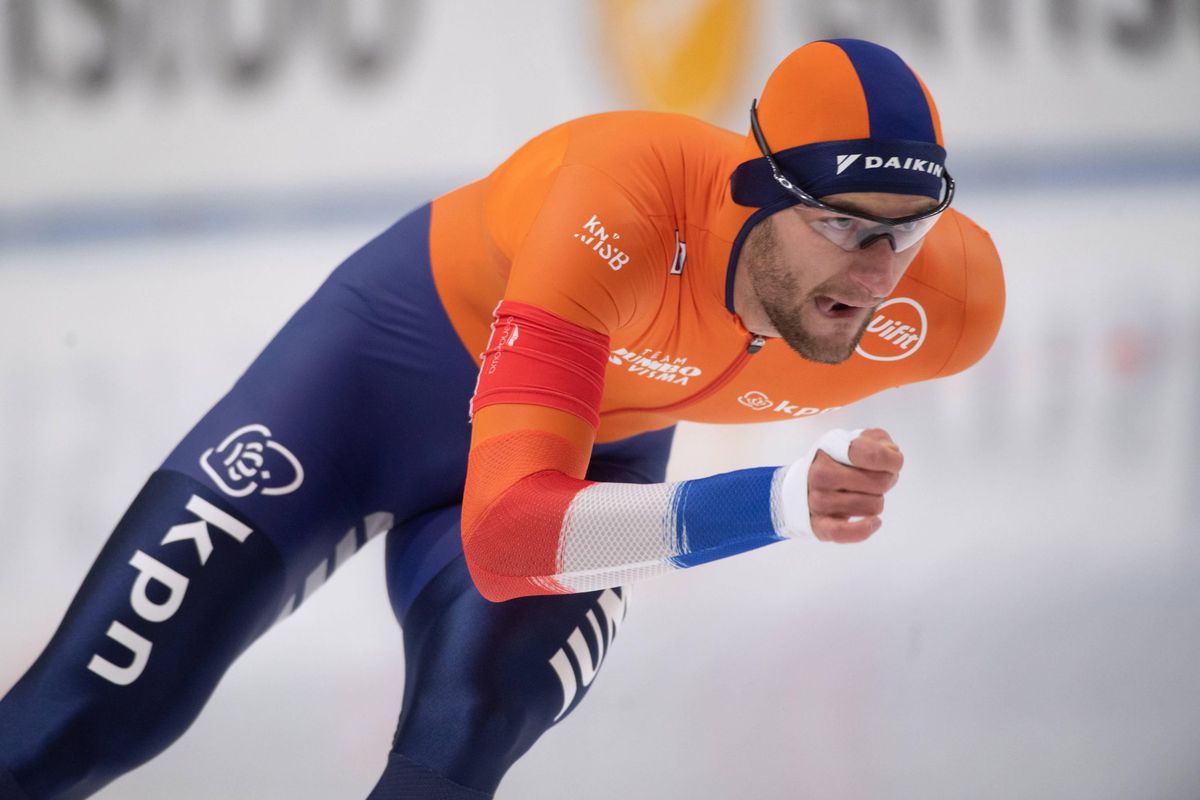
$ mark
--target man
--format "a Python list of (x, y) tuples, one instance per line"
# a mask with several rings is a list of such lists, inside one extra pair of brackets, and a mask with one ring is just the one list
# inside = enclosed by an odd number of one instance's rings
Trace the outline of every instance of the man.
[(859, 40), (807, 44), (789, 56), (769, 78), (745, 138), (675, 114), (617, 113), (577, 119), (537, 136), (488, 176), (411, 213), (342, 264), (153, 475), (118, 525), (45, 652), (0, 704), (0, 799), (84, 797), (166, 747), (188, 727), (232, 660), (275, 620), (293, 610), (370, 537), (386, 531), (389, 591), (405, 637), (407, 673), (401, 717), (387, 765), (371, 797), (490, 798), (510, 765), (584, 697), (624, 616), (626, 583), (797, 536), (852, 543), (871, 536), (902, 465), (901, 453), (884, 431), (830, 432), (796, 463), (662, 484), (675, 421), (757, 422), (766, 407), (796, 415), (844, 405), (882, 389), (959, 372), (982, 357), (998, 332), (1004, 297), (998, 257), (985, 232), (948, 207), (954, 195), (933, 100), (914, 73), (890, 50)]

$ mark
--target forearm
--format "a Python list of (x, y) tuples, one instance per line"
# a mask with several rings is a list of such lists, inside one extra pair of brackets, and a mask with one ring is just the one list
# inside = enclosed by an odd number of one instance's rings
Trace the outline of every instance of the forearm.
[(574, 479), (555, 471), (540, 472), (522, 479), (497, 498), (463, 530), (467, 560), (477, 586), (486, 597), (497, 601), (525, 595), (590, 591), (615, 586), (740, 553), (786, 538), (781, 501), (786, 468), (765, 467), (737, 471), (700, 479), (658, 484), (593, 483)]

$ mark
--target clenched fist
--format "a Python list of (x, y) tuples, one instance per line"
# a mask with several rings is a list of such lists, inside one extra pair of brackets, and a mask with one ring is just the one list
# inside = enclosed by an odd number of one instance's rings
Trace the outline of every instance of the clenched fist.
[(799, 537), (812, 536), (822, 541), (849, 543), (863, 541), (880, 528), (885, 494), (896, 484), (904, 459), (900, 449), (882, 428), (853, 432), (833, 429), (821, 437), (810, 454), (786, 468), (781, 496), (785, 535)]
[(808, 499), (812, 531), (819, 540), (846, 543), (864, 541), (879, 528), (884, 507), (884, 494), (896, 484), (904, 459), (900, 449), (883, 429), (867, 429), (849, 443), (848, 453), (850, 465), (840, 463), (822, 450), (818, 450), (808, 473)]

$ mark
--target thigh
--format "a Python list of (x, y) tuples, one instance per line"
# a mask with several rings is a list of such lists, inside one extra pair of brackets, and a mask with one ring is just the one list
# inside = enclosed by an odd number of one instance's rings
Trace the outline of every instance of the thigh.
[[(418, 517), (388, 535), (387, 552), (389, 592), (404, 633), (406, 665), (405, 697), (393, 751), (463, 786), (491, 793), (512, 764), (549, 728), (560, 721), (583, 700), (604, 661), (625, 616), (627, 591), (619, 587), (591, 593), (520, 598), (501, 603), (488, 602), (475, 589), (462, 556), (458, 505), (451, 505)], [(587, 476), (592, 479), (643, 483), (663, 480), (672, 434), (669, 429), (597, 447)]]
[(461, 554), (435, 576), (407, 610), (403, 628), (405, 647), (405, 693), (393, 751), (459, 784), (480, 791), (493, 792), (508, 769), (547, 730), (573, 710), (588, 692), (625, 618), (625, 590), (618, 588), (582, 594), (520, 598), (497, 604), (484, 599), (475, 589)]
[(269, 344), (231, 390), (174, 449), (162, 468), (192, 477), (219, 493), (270, 540), (285, 566), (289, 609), (298, 605), (371, 538), (431, 509), (460, 501), (469, 442), (468, 407), (477, 369), (443, 312), (430, 272), (428, 249), (429, 206), (408, 215), (344, 262)]
[(458, 500), (468, 444), (467, 406), (476, 370), (441, 309), (428, 267), (428, 207), (406, 217), (348, 259), (282, 329), (223, 399), (184, 437), (138, 495), (104, 547), (44, 653), (0, 704), (0, 761), (34, 796), (82, 796), (161, 751), (189, 726), (231, 662), (271, 623), (303, 601), (370, 538), (427, 509)]

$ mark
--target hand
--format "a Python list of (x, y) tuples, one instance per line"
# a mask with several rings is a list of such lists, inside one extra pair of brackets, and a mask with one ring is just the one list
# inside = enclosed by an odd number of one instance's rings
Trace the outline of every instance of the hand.
[(896, 484), (904, 459), (900, 449), (883, 429), (866, 429), (850, 442), (848, 453), (851, 466), (840, 463), (823, 451), (818, 449), (808, 472), (808, 505), (812, 533), (820, 540), (841, 543), (862, 542), (879, 529), (884, 505), (884, 495)]

